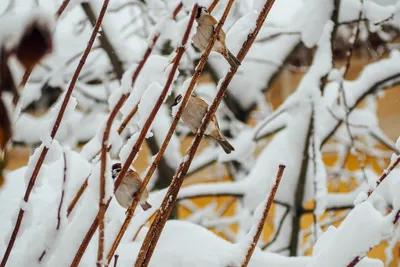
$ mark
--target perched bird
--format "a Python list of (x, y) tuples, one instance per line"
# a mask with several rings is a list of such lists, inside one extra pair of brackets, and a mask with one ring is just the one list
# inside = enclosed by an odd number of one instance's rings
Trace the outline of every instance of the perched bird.
[[(215, 28), (218, 22), (213, 16), (209, 14), (208, 10), (204, 7), (199, 7), (196, 14), (196, 20), (198, 24), (196, 33), (192, 38), (193, 43), (201, 50), (205, 50), (211, 37), (213, 36)], [(227, 60), (231, 67), (235, 67), (240, 65), (241, 63), (228, 49), (225, 43), (225, 38), (226, 36), (223, 30), (221, 29), (218, 34), (216, 42), (215, 42), (212, 50), (219, 53)]]
[[(186, 125), (190, 128), (193, 133), (196, 133), (198, 129), (201, 125), (208, 108), (208, 104), (203, 100), (199, 97), (192, 94), (184, 110), (182, 115), (182, 119)], [(205, 134), (210, 136), (214, 138), (227, 154), (229, 154), (236, 149), (227, 141), (220, 131), (216, 116), (213, 115), (210, 123), (205, 133)], [(182, 98), (182, 96), (178, 95), (175, 100), (172, 106), (178, 105)]]
[[(136, 192), (139, 190), (142, 184), (142, 180), (136, 172), (130, 169), (125, 176), (122, 181), (115, 194), (116, 199), (122, 207), (127, 208), (131, 205)], [(146, 201), (149, 195), (146, 188), (142, 195), (139, 203), (143, 210), (145, 211), (153, 206)], [(121, 171), (121, 163), (116, 163), (112, 165), (112, 178), (114, 179), (118, 176)]]

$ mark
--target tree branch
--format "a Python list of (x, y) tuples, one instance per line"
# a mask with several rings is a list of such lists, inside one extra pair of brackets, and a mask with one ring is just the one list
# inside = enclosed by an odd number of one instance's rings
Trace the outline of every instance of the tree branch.
[[(100, 44), (103, 49), (106, 53), (110, 61), (114, 71), (119, 81), (121, 79), (124, 72), (122, 63), (115, 52), (115, 50), (112, 45), (108, 37), (107, 33), (103, 28), (101, 35), (99, 36)], [(81, 5), (86, 15), (94, 27), (96, 20), (96, 16), (90, 3), (82, 3)]]
[(275, 182), (263, 212), (261, 217), (258, 223), (257, 229), (246, 255), (245, 260), (241, 266), (243, 267), (247, 267), (250, 261), (252, 255), (257, 244), (261, 234), (267, 217), (277, 190), (279, 186), (284, 170), (286, 166), (284, 165), (279, 165), (279, 168)]
[(299, 174), (295, 196), (295, 200), (294, 202), (296, 206), (294, 215), (292, 221), (292, 232), (290, 242), (290, 256), (297, 256), (297, 252), (299, 243), (300, 223), (303, 207), (302, 208), (304, 198), (306, 177), (307, 177), (308, 166), (309, 156), (310, 139), (313, 131), (314, 131), (314, 113), (313, 115), (314, 110), (312, 110), (312, 114), (310, 116), (308, 131), (304, 142), (303, 155), (301, 169)]

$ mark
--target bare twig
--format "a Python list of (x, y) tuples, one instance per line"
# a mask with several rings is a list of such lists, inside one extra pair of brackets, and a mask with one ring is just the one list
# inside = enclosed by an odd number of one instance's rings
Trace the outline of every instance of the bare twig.
[(294, 214), (292, 220), (292, 228), (289, 247), (290, 256), (297, 256), (299, 241), (299, 234), (301, 229), (300, 224), (301, 218), (303, 211), (303, 206), (302, 204), (304, 199), (306, 179), (309, 165), (309, 153), (310, 141), (314, 126), (314, 108), (312, 108), (309, 121), (308, 129), (304, 143), (302, 161), (298, 179), (297, 180), (297, 185), (295, 193), (295, 201)]
[(280, 233), (283, 226), (284, 222), (290, 211), (290, 206), (288, 205), (284, 205), (285, 209), (285, 211), (279, 223), (278, 228), (275, 233), (272, 239), (266, 244), (262, 247), (262, 251), (263, 250), (267, 248), (273, 244), (277, 239)]
[[(379, 186), (383, 181), (391, 172), (400, 162), (400, 156), (397, 156), (397, 159), (391, 164), (387, 170), (384, 170), (383, 174), (381, 176), (377, 181), (375, 186)], [(353, 267), (357, 265), (365, 256), (367, 253), (363, 254), (365, 255), (360, 256), (356, 256), (347, 266), (348, 267)], [(392, 222), (394, 226), (398, 221), (400, 218), (400, 210), (398, 210), (394, 216), (394, 217)], [(367, 194), (368, 197), (372, 194), (374, 190), (370, 189)], [(371, 250), (372, 248), (368, 249)]]
[(257, 127), (253, 136), (253, 141), (258, 140), (258, 136), (259, 134), (262, 130), (265, 127), (274, 120), (287, 111), (287, 109), (285, 108), (281, 109), (279, 109), (270, 116), (259, 125)]
[[(185, 47), (188, 41), (191, 28), (192, 28), (196, 12), (193, 8), (192, 14), (187, 27), (180, 46), (178, 47), (177, 51), (176, 59), (172, 67), (165, 85), (156, 103), (144, 125), (140, 133), (136, 142), (132, 148), (125, 162), (122, 167), (121, 171), (115, 181), (114, 187), (116, 191), (126, 174), (130, 166), (140, 149), (144, 141), (148, 131), (165, 98), (174, 79), (178, 66), (183, 54), (185, 51)], [(78, 266), (79, 263), (99, 223), (99, 216), (97, 216), (89, 229), (82, 242), (76, 254), (71, 266)], [(104, 210), (104, 213), (107, 209), (111, 200), (111, 197), (105, 205)]]
[(98, 245), (97, 266), (101, 267), (104, 262), (103, 256), (104, 254), (104, 217), (105, 215), (107, 202), (105, 198), (105, 189), (106, 179), (105, 174), (107, 162), (108, 145), (108, 141), (113, 121), (117, 115), (119, 110), (123, 105), (126, 99), (125, 95), (123, 95), (113, 109), (109, 116), (107, 120), (106, 127), (103, 135), (101, 152), (100, 161), (101, 159), (100, 174), (100, 185), (99, 190), (100, 188), (99, 207), (99, 211), (98, 215), (99, 221), (99, 240)]
[(62, 189), (59, 206), (58, 208), (57, 219), (57, 224), (56, 228), (58, 231), (61, 223), (61, 209), (62, 209), (65, 192), (67, 175), (67, 161), (66, 156), (64, 151), (63, 153), (64, 168), (63, 177), (63, 182)]
[[(106, 11), (108, 6), (109, 0), (105, 0), (102, 8), (97, 22), (93, 30), (84, 54), (83, 54), (74, 74), (69, 86), (67, 90), (59, 112), (57, 116), (50, 135), (51, 139), (53, 140), (58, 130), (62, 120), (74, 88), (77, 81), (80, 73), (84, 65), (93, 45), (102, 22)], [(34, 186), (35, 182), (49, 149), (48, 147), (44, 146), (43, 147), (38, 160), (34, 168), (34, 170), (28, 184), (24, 197), (24, 201), (27, 202)], [(20, 209), (12, 234), (0, 266), (1, 267), (5, 266), (9, 257), (18, 233), (24, 216), (24, 210)]]
[(183, 3), (181, 1), (176, 7), (173, 12), (173, 18), (174, 20), (182, 8), (183, 7)]
[[(63, 153), (64, 168), (63, 173), (63, 182), (60, 200), (57, 215), (57, 223), (56, 230), (58, 231), (60, 227), (61, 223), (61, 209), (62, 209), (65, 192), (67, 176), (67, 161), (66, 156), (64, 151)], [(45, 248), (38, 260), (39, 262), (42, 261), (47, 252)]]
[(83, 193), (88, 185), (88, 178), (90, 175), (85, 179), (85, 180), (83, 184), (81, 186), (77, 192), (77, 193), (69, 205), (67, 209), (67, 217), (68, 217), (78, 202)]
[[(314, 194), (314, 200), (315, 206), (313, 214), (313, 230), (314, 238), (313, 242), (316, 242), (318, 237), (318, 219), (316, 211), (317, 209), (317, 192), (318, 188), (317, 183), (317, 155), (316, 138), (316, 132), (315, 134), (316, 129), (315, 124), (312, 129), (312, 134), (311, 132), (312, 137), (311, 144), (312, 152), (313, 172), (314, 178), (313, 176)], [(314, 106), (312, 106), (312, 115), (315, 116), (314, 110)], [(315, 122), (315, 119), (312, 121)]]
[[(222, 100), (227, 88), (237, 71), (239, 66), (236, 66), (231, 68), (221, 84), (220, 88), (213, 102), (209, 108), (198, 131), (194, 139), (178, 169), (165, 196), (159, 212), (153, 222), (148, 232), (140, 250), (138, 258), (135, 264), (136, 267), (143, 267), (147, 266), (165, 224), (171, 212), (184, 178), (187, 173), (196, 151), (211, 119)], [(243, 60), (248, 52), (259, 32), (275, 0), (266, 1), (266, 2), (263, 8), (260, 12), (256, 22), (256, 26), (253, 31), (249, 34), (240, 51), (237, 57), (239, 61)]]
[(210, 5), (208, 8), (208, 12), (211, 13), (219, 2), (219, 0), (214, 0)]
[(389, 169), (384, 170), (380, 177), (379, 178), (376, 182), (376, 186), (375, 189), (370, 189), (367, 194), (368, 196), (369, 197), (374, 191), (385, 179), (393, 170), (400, 162), (400, 156), (398, 155), (396, 160), (387, 168)]
[(284, 170), (286, 166), (284, 165), (279, 165), (279, 169), (277, 175), (274, 185), (271, 191), (269, 196), (261, 218), (259, 222), (258, 223), (257, 230), (249, 247), (246, 255), (245, 260), (241, 266), (243, 267), (247, 267), (250, 261), (252, 255), (259, 239), (263, 229), (265, 222), (266, 219), (269, 213), (270, 208), (271, 208), (275, 195), (280, 183)]
[(280, 32), (266, 36), (267, 37), (260, 38), (256, 41), (259, 42), (267, 42), (272, 40), (276, 38), (281, 36), (292, 35), (300, 35), (300, 32), (296, 31), (283, 31), (285, 32)]
[(58, 9), (56, 13), (56, 17), (59, 18), (61, 16), (65, 9), (68, 5), (70, 1), (71, 0), (64, 0), (60, 7)]
[(339, 87), (339, 91), (342, 97), (342, 103), (345, 110), (345, 115), (344, 120), (347, 132), (351, 142), (351, 145), (354, 149), (356, 158), (361, 169), (363, 174), (364, 180), (367, 180), (366, 175), (364, 163), (360, 157), (360, 152), (355, 146), (355, 140), (350, 127), (349, 121), (349, 117), (350, 109), (347, 103), (346, 95), (344, 89), (343, 81), (347, 74), (350, 68), (351, 60), (354, 50), (356, 41), (357, 41), (360, 31), (360, 26), (363, 12), (361, 7), (359, 14), (358, 21), (355, 31), (354, 35), (354, 39), (350, 42), (350, 46), (348, 52), (347, 50), (347, 55), (345, 69), (343, 74), (343, 78), (340, 83)]
[[(99, 37), (100, 42), (101, 46), (106, 53), (109, 59), (115, 73), (119, 81), (120, 80), (121, 80), (124, 72), (123, 67), (123, 65), (113, 47), (110, 41), (110, 39), (107, 32), (103, 29), (102, 33)], [(86, 15), (89, 19), (93, 26), (94, 26), (97, 18), (92, 6), (94, 4), (86, 3), (82, 3), (81, 5)]]
[(136, 113), (138, 109), (138, 105), (135, 105), (135, 106), (129, 113), (125, 118), (122, 123), (121, 123), (119, 128), (118, 130), (118, 134), (121, 134), (127, 126), (128, 125), (130, 121)]
[[(353, 267), (357, 265), (365, 256), (368, 253), (365, 253), (365, 254), (361, 256), (357, 256), (354, 258), (353, 259), (347, 266), (348, 267)], [(399, 220), (400, 218), (400, 210), (398, 210), (394, 217), (393, 221), (392, 222), (394, 226)], [(367, 251), (369, 252), (372, 248), (371, 248)]]

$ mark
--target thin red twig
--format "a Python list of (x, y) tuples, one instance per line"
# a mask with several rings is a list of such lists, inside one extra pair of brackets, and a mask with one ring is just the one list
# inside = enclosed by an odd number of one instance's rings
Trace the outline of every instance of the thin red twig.
[[(56, 230), (58, 231), (60, 227), (61, 223), (61, 211), (63, 204), (65, 192), (67, 176), (67, 162), (65, 152), (63, 152), (64, 169), (63, 172), (63, 182), (60, 200), (57, 213), (57, 223)], [(46, 249), (44, 249), (41, 255), (38, 260), (39, 262), (43, 260), (43, 259), (46, 254)]]
[(64, 0), (60, 7), (58, 9), (56, 13), (56, 17), (59, 18), (61, 16), (65, 9), (68, 5), (70, 1), (71, 0)]
[[(216, 96), (212, 104), (209, 108), (198, 131), (194, 139), (178, 169), (165, 196), (159, 212), (153, 222), (148, 232), (140, 250), (138, 259), (135, 265), (137, 267), (143, 267), (147, 266), (149, 262), (160, 235), (176, 201), (177, 196), (186, 174), (187, 173), (196, 151), (211, 119), (222, 100), (227, 88), (237, 71), (239, 66), (232, 67), (224, 79)], [(256, 38), (275, 0), (271, 0), (266, 2), (257, 19), (255, 29), (249, 34), (240, 51), (237, 57), (241, 62), (244, 59), (249, 50)]]
[(219, 0), (214, 0), (210, 5), (208, 8), (208, 12), (211, 13), (219, 2)]
[(274, 199), (276, 193), (280, 183), (284, 170), (286, 166), (284, 165), (279, 165), (279, 169), (277, 175), (274, 185), (269, 196), (261, 218), (258, 224), (256, 233), (253, 238), (252, 242), (250, 245), (246, 255), (245, 260), (241, 266), (243, 267), (247, 267), (250, 261), (252, 255), (260, 237), (265, 223), (265, 221), (268, 215)]
[(393, 169), (397, 167), (397, 166), (400, 162), (400, 155), (398, 155), (396, 160), (390, 165), (388, 169), (384, 170), (380, 177), (376, 182), (376, 186), (375, 189), (370, 189), (367, 194), (368, 196), (369, 197), (374, 191), (385, 179), (393, 170)]
[(79, 189), (77, 193), (73, 199), (68, 207), (67, 212), (67, 216), (68, 218), (70, 214), (78, 202), (83, 193), (87, 187), (88, 185), (88, 177), (87, 177), (84, 182)]
[[(388, 169), (384, 170), (384, 171), (378, 180), (377, 179), (375, 190), (392, 171), (400, 162), (400, 156), (397, 156), (397, 159), (390, 165)], [(346, 266), (349, 267), (353, 267), (361, 261), (365, 256), (366, 255), (362, 256), (357, 256)], [(398, 210), (394, 217), (393, 221), (391, 222), (395, 225), (398, 221), (400, 217), (400, 210)], [(370, 196), (374, 191), (374, 189), (372, 189), (368, 191), (367, 196), (370, 197)]]
[(56, 230), (59, 230), (61, 223), (61, 211), (63, 204), (64, 199), (66, 182), (67, 178), (67, 161), (66, 156), (64, 151), (63, 155), (64, 167), (63, 178), (63, 182), (61, 195), (58, 209), (57, 218), (57, 223)]
[(104, 262), (104, 218), (106, 210), (105, 188), (106, 180), (105, 176), (107, 161), (108, 145), (108, 141), (110, 134), (112, 124), (120, 109), (123, 105), (126, 99), (124, 94), (119, 100), (113, 109), (108, 118), (103, 136), (100, 161), (101, 159), (100, 174), (99, 201), (99, 215), (98, 213), (99, 221), (99, 240), (98, 245), (97, 266), (101, 267)]
[[(93, 30), (87, 46), (84, 53), (83, 53), (79, 63), (71, 81), (68, 90), (67, 90), (59, 112), (57, 116), (50, 135), (51, 139), (53, 140), (58, 130), (62, 120), (69, 101), (76, 83), (78, 79), (80, 73), (83, 67), (90, 52), (97, 35), (106, 11), (108, 6), (109, 0), (104, 0), (104, 3), (100, 13), (99, 17)], [(40, 155), (28, 184), (23, 200), (27, 203), (31, 193), (40, 170), (48, 151), (48, 148), (44, 146), (40, 154)], [(1, 267), (5, 267), (11, 252), (14, 244), (22, 222), (24, 215), (24, 210), (20, 209), (12, 234), (0, 266)]]

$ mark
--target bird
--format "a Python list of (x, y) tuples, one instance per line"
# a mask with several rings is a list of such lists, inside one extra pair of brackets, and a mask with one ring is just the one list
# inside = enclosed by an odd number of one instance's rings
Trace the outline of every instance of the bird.
[[(139, 190), (142, 185), (142, 181), (140, 177), (134, 170), (130, 169), (125, 176), (122, 181), (115, 193), (116, 200), (122, 207), (127, 208), (131, 205), (136, 194)], [(146, 188), (142, 195), (139, 203), (143, 210), (145, 211), (151, 208), (153, 206), (147, 201), (149, 194)], [(120, 174), (121, 170), (121, 163), (114, 163), (112, 166), (112, 178), (115, 179)]]
[[(205, 50), (211, 37), (213, 36), (215, 28), (218, 22), (208, 11), (206, 7), (199, 6), (195, 18), (198, 24), (196, 32), (192, 38), (194, 45), (201, 50)], [(231, 67), (238, 67), (241, 63), (229, 50), (226, 45), (225, 41), (226, 33), (221, 29), (218, 34), (217, 39), (213, 46), (212, 50), (220, 54), (227, 60)]]
[[(185, 124), (189, 127), (194, 134), (196, 134), (198, 129), (201, 125), (204, 117), (208, 109), (208, 104), (202, 99), (196, 95), (192, 94), (182, 114), (182, 119)], [(226, 153), (229, 154), (236, 149), (228, 142), (221, 132), (215, 114), (214, 114), (208, 127), (205, 134), (210, 136), (214, 138)], [(172, 106), (177, 106), (183, 97), (180, 93), (175, 99)]]

